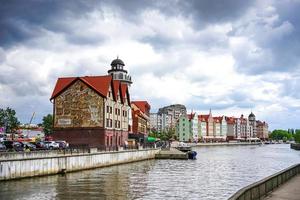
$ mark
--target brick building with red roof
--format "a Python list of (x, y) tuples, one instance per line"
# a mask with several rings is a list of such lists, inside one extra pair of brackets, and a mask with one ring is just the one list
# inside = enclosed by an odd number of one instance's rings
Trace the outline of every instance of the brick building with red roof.
[(140, 142), (143, 141), (144, 138), (147, 137), (150, 130), (150, 111), (151, 107), (149, 103), (146, 101), (133, 101), (131, 102), (132, 114), (132, 128), (130, 134), (130, 138), (134, 138), (140, 140)]
[[(112, 69), (108, 71), (111, 75), (101, 76), (68, 77), (58, 78), (57, 82), (50, 99), (53, 103), (54, 129), (53, 136), (54, 140), (65, 140), (72, 145), (81, 145), (90, 147), (107, 148), (116, 148), (123, 145), (128, 138), (129, 116), (131, 112), (130, 102), (129, 87), (131, 83), (131, 77), (127, 75), (127, 71), (123, 69), (124, 63), (120, 59), (116, 59), (111, 63)], [(117, 81), (114, 78), (119, 69), (120, 70), (124, 76), (118, 75)]]

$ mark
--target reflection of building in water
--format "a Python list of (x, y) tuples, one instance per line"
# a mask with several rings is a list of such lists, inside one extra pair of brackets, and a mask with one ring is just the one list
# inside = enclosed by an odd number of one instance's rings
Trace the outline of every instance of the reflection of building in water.
[(67, 174), (64, 176), (56, 176), (60, 177), (54, 182), (50, 184), (55, 186), (53, 191), (56, 195), (56, 199), (74, 199), (74, 195), (76, 194), (76, 199), (114, 199), (118, 200), (142, 198), (147, 190), (147, 183), (150, 176), (149, 171), (153, 169), (155, 163), (154, 160), (139, 162), (122, 165), (114, 166), (92, 170), (78, 172)]

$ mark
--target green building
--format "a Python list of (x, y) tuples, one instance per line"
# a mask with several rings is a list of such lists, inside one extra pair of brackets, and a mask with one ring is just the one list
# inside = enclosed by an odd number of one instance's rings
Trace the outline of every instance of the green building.
[(177, 139), (181, 142), (187, 142), (192, 141), (192, 137), (193, 137), (191, 129), (191, 125), (190, 121), (187, 116), (180, 116), (176, 124), (176, 130), (175, 128)]

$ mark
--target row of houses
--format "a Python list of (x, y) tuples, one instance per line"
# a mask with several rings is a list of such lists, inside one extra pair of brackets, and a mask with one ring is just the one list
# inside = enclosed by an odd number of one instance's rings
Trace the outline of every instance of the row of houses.
[(233, 117), (221, 116), (213, 117), (210, 109), (209, 114), (205, 115), (198, 115), (195, 113), (185, 115), (181, 115), (177, 121), (175, 128), (175, 132), (178, 140), (184, 142), (212, 141), (240, 140), (262, 139), (263, 140), (268, 139), (268, 123), (257, 120), (256, 119), (255, 115), (251, 112), (247, 118), (242, 115), (239, 117)]
[(138, 135), (138, 137), (144, 137), (149, 132), (150, 106), (147, 101), (131, 101), (130, 97), (129, 88), (132, 83), (131, 79), (124, 67), (125, 65), (123, 61), (118, 58), (112, 61), (110, 70), (108, 70), (108, 75), (100, 76), (68, 77), (63, 77), (58, 79), (50, 100), (53, 104), (54, 128), (53, 138), (56, 140), (65, 140), (72, 145), (81, 145), (91, 147), (115, 147), (124, 146), (131, 135)]

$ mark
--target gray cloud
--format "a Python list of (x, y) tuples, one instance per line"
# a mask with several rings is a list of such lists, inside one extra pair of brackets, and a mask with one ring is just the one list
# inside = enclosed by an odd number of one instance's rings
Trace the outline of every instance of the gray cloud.
[(292, 1), (288, 3), (284, 1), (274, 1), (271, 5), (274, 9), (264, 12), (265, 7), (261, 8), (257, 8), (256, 18), (245, 18), (245, 20), (238, 25), (233, 27), (233, 31), (228, 36), (248, 37), (255, 46), (245, 46), (233, 53), (236, 60), (236, 65), (238, 70), (244, 73), (251, 74), (262, 74), (266, 72), (275, 71), (281, 72), (286, 71), (293, 71), (300, 68), (299, 58), (300, 54), (300, 30), (299, 28), (300, 18), (299, 14), (296, 14), (300, 8), (300, 1)]
[(55, 32), (63, 32), (71, 34), (72, 32), (69, 28), (68, 24), (62, 23), (64, 21), (70, 19), (75, 20), (83, 16), (87, 13), (95, 9), (100, 2), (94, 1), (87, 3), (86, 1), (78, 0), (76, 2), (66, 1), (60, 1), (58, 0), (50, 1), (30, 0), (25, 3), (21, 1), (17, 0), (10, 1), (0, 1), (0, 46), (7, 47), (27, 40), (32, 38), (37, 37), (41, 34), (41, 29), (49, 30)]
[[(172, 1), (148, 0), (118, 0), (86, 1), (82, 0), (70, 1), (61, 1), (57, 0), (49, 1), (31, 0), (24, 2), (20, 0), (0, 1), (0, 90), (4, 88), (11, 91), (10, 102), (24, 120), (28, 118), (28, 113), (39, 110), (39, 117), (51, 111), (51, 105), (48, 100), (57, 78), (63, 76), (77, 76), (99, 74), (106, 74), (110, 59), (108, 54), (102, 50), (100, 54), (106, 54), (92, 60), (89, 56), (76, 55), (78, 51), (98, 55), (92, 49), (97, 49), (102, 46), (107, 47), (107, 51), (117, 51), (120, 45), (135, 43), (130, 48), (147, 48), (148, 56), (155, 55), (157, 60), (150, 64), (141, 62), (143, 54), (136, 57), (140, 66), (132, 66), (135, 71), (130, 71), (133, 78), (147, 74), (151, 74), (162, 79), (179, 74), (180, 81), (187, 83), (186, 91), (190, 90), (187, 84), (203, 86), (214, 84), (213, 75), (219, 70), (202, 67), (203, 71), (188, 72), (186, 68), (197, 65), (197, 55), (207, 56), (224, 54), (233, 56), (236, 70), (246, 76), (252, 77), (262, 75), (258, 79), (272, 84), (281, 81), (282, 89), (280, 95), (296, 101), (300, 98), (298, 93), (300, 89), (298, 77), (292, 73), (299, 70), (300, 27), (299, 2), (293, 1), (288, 3), (276, 1), (268, 3), (275, 8), (267, 11), (266, 6), (260, 7), (259, 1), (209, 0)], [(246, 89), (247, 85), (247, 79), (245, 83), (238, 86), (232, 84), (234, 88), (223, 87), (215, 88), (216, 92), (209, 97), (204, 94), (194, 96), (186, 103), (188, 108), (203, 110), (221, 110), (234, 107), (244, 110), (253, 108), (259, 105), (267, 105), (266, 101), (252, 99), (250, 91)], [(144, 14), (153, 10), (166, 19), (166, 24), (175, 19), (182, 23), (181, 29), (178, 38), (159, 30), (166, 30), (158, 21), (152, 27), (147, 24)], [(154, 96), (147, 99), (152, 105), (152, 111), (164, 105), (184, 102), (169, 102), (173, 98), (161, 96), (160, 98)], [(263, 77), (273, 71), (278, 72), (284, 72), (292, 76), (290, 80), (280, 80), (269, 76)], [(235, 38), (246, 38), (246, 42), (236, 49), (232, 47), (230, 41)], [(107, 14), (112, 16), (113, 20), (108, 22), (105, 27), (95, 27), (95, 21), (105, 21)], [(141, 86), (136, 85), (136, 94), (132, 94), (132, 99), (143, 99)], [(293, 105), (285, 105), (281, 102), (276, 102), (290, 113), (297, 108), (297, 102)], [(130, 27), (141, 27), (141, 33), (131, 33)], [(54, 64), (59, 66), (52, 68), (50, 72), (41, 73), (47, 67)], [(90, 15), (96, 10), (96, 18)], [(224, 89), (228, 90), (225, 94), (219, 91)], [(37, 52), (25, 53), (33, 49)], [(62, 53), (64, 57), (54, 56)], [(223, 76), (230, 83), (230, 78)], [(178, 25), (172, 21), (171, 26)], [(126, 64), (126, 59), (120, 55)], [(205, 73), (206, 69), (212, 73)], [(114, 32), (119, 32), (120, 37)], [(267, 96), (269, 91), (264, 91)], [(111, 26), (114, 30), (108, 30)], [(75, 53), (76, 57), (70, 54)], [(205, 61), (200, 64), (205, 65)], [(269, 101), (279, 101), (271, 99)]]

